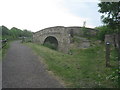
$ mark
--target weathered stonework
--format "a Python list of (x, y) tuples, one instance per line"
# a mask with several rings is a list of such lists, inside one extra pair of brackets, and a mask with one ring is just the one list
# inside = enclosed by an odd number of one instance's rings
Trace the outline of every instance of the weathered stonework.
[[(59, 51), (63, 52), (68, 53), (68, 52), (70, 49), (70, 44), (73, 42), (71, 42), (73, 35), (78, 34), (79, 35), (83, 35), (83, 30), (82, 32), (81, 27), (70, 27), (56, 26), (57, 27), (52, 27), (41, 30), (35, 33), (34, 32), (33, 38), (33, 42), (41, 44), (44, 44), (45, 39), (50, 36), (51, 36), (57, 39), (58, 43), (58, 51)], [(96, 31), (92, 29), (88, 28), (91, 33), (92, 34), (96, 35)]]
[(43, 44), (45, 39), (50, 36), (55, 37), (57, 39), (58, 43), (58, 51), (61, 51), (67, 53), (69, 49), (70, 39), (70, 37), (68, 31), (63, 27), (50, 27), (52, 28), (47, 28), (39, 31), (37, 32), (33, 35), (33, 42), (40, 43), (38, 44)]

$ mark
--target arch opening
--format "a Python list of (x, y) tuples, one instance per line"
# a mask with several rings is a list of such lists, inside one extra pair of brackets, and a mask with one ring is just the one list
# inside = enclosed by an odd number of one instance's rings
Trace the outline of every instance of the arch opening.
[(55, 37), (51, 36), (48, 36), (44, 41), (43, 45), (49, 48), (56, 50), (58, 49), (58, 41)]

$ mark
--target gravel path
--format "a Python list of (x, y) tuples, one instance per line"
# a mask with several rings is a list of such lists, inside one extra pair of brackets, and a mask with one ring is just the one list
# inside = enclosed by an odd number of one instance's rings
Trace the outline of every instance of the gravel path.
[(12, 43), (11, 44), (6, 56), (3, 61), (2, 66), (2, 87), (5, 88), (62, 88), (63, 86), (52, 76), (47, 72), (44, 66), (40, 61), (37, 56), (33, 54), (32, 50), (28, 47), (24, 45), (21, 44), (20, 41), (15, 41)]

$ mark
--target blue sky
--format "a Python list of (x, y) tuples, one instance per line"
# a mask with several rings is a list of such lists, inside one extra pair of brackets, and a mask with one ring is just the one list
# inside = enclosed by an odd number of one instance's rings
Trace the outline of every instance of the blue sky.
[(16, 27), (22, 29), (27, 29), (35, 32), (42, 29), (49, 27), (56, 26), (83, 26), (83, 22), (86, 21), (86, 27), (92, 28), (102, 25), (100, 18), (100, 13), (98, 12), (98, 8), (99, 9), (97, 5), (99, 1), (100, 0), (0, 0), (0, 1), (2, 4), (0, 6), (0, 10), (2, 13), (0, 19), (0, 25), (4, 25), (8, 27), (9, 28)]
[(68, 8), (71, 13), (75, 13), (74, 14), (83, 18), (88, 18), (91, 20), (87, 22), (88, 21), (85, 21), (89, 24), (94, 25), (92, 26), (97, 26), (101, 25), (101, 17), (100, 19), (101, 16), (99, 12), (98, 13), (99, 8), (97, 4), (98, 4), (97, 0), (93, 2), (92, 1), (90, 2), (86, 1), (88, 2), (80, 2), (77, 0), (68, 0), (70, 1), (66, 0), (65, 0), (64, 5), (65, 6)]

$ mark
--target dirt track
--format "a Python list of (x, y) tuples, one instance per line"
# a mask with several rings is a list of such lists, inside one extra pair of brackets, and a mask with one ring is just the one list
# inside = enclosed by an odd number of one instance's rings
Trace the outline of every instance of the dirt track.
[(62, 88), (63, 86), (52, 76), (47, 72), (44, 66), (40, 61), (37, 56), (33, 54), (32, 50), (28, 47), (20, 43), (20, 41), (15, 41), (11, 43), (10, 46), (9, 50), (8, 50), (7, 54), (2, 63), (2, 87), (5, 88)]

